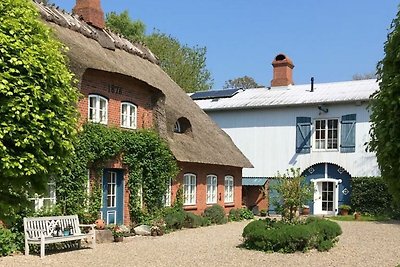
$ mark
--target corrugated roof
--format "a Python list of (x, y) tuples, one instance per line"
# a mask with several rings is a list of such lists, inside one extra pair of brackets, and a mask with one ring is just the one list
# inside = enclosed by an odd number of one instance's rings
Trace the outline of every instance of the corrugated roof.
[(203, 110), (240, 109), (267, 107), (274, 107), (296, 105), (303, 105), (327, 103), (349, 102), (356, 101), (367, 101), (372, 93), (379, 89), (379, 85), (377, 81), (373, 80), (363, 80), (340, 82), (315, 84), (313, 93), (310, 84), (300, 85), (295, 85), (280, 87), (249, 89), (241, 91), (229, 98), (214, 99), (194, 100)]
[(268, 179), (265, 177), (243, 177), (242, 180), (242, 186), (263, 186), (265, 184)]

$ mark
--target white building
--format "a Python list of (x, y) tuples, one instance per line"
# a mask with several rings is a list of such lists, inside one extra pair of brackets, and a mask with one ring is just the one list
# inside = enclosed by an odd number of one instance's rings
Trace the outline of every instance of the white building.
[(309, 181), (315, 183), (314, 202), (309, 204), (313, 214), (337, 214), (339, 204), (349, 204), (351, 191), (350, 177), (376, 176), (380, 175), (376, 158), (374, 154), (366, 151), (370, 127), (368, 106), (369, 96), (380, 88), (375, 80), (365, 80), (317, 84), (293, 85), (292, 76), (293, 62), (282, 53), (274, 59), (274, 78), (271, 83), (273, 87), (242, 90), (228, 90), (196, 93), (191, 96), (195, 101), (233, 140), (255, 167), (251, 169), (244, 169), (243, 177), (266, 178), (275, 177), (278, 172), (282, 173), (289, 168), (300, 168)]

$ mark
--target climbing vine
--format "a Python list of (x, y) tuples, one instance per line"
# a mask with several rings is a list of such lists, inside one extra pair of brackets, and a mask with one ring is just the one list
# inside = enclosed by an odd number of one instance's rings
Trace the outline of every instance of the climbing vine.
[[(83, 125), (83, 130), (79, 133), (75, 148), (75, 153), (69, 164), (69, 168), (56, 179), (58, 205), (65, 214), (77, 214), (87, 222), (92, 222), (97, 218), (101, 203), (101, 182), (103, 163), (108, 160), (112, 160), (120, 157), (129, 171), (128, 188), (130, 192), (130, 211), (131, 219), (137, 221), (143, 212), (151, 214), (163, 206), (163, 197), (166, 191), (169, 179), (177, 176), (178, 168), (175, 160), (165, 141), (160, 138), (156, 132), (149, 130), (128, 131), (96, 124), (90, 123)], [(96, 179), (91, 181), (91, 190), (87, 190), (88, 169), (96, 170)], [(139, 194), (141, 192), (142, 202)]]

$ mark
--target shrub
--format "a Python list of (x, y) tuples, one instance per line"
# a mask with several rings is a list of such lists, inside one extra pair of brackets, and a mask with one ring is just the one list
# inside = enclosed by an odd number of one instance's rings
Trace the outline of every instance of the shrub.
[(17, 246), (15, 244), (16, 234), (13, 233), (9, 230), (5, 228), (1, 227), (0, 228), (0, 256), (6, 256), (11, 254), (17, 250)]
[(263, 210), (260, 210), (260, 216), (265, 217), (267, 215), (267, 211), (265, 209), (261, 209)]
[(240, 221), (246, 219), (253, 219), (254, 217), (254, 213), (253, 215), (252, 211), (247, 208), (234, 209), (234, 208), (230, 210), (229, 213), (228, 217), (229, 221)]
[(228, 217), (229, 221), (239, 221), (241, 220), (240, 215), (239, 209), (232, 208), (229, 212)]
[(351, 182), (352, 184), (351, 202), (354, 210), (375, 215), (379, 215), (386, 214), (391, 211), (390, 206), (391, 208), (392, 198), (388, 191), (388, 188), (382, 177), (353, 177)]
[(333, 247), (336, 237), (342, 233), (339, 225), (334, 222), (317, 218), (310, 218), (305, 221), (293, 223), (289, 223), (282, 221), (270, 220), (270, 219), (254, 221), (248, 224), (244, 229), (243, 233), (244, 241), (244, 245), (246, 248), (266, 251), (271, 251), (288, 253), (292, 253), (296, 251), (305, 251), (312, 248), (316, 248), (320, 251), (325, 251)]
[(186, 213), (182, 210), (170, 209), (168, 210), (167, 210), (164, 218), (167, 229), (180, 229), (184, 226), (186, 215)]
[(189, 228), (198, 228), (198, 227), (202, 226), (203, 222), (202, 217), (197, 215), (190, 212), (186, 212), (186, 216), (184, 222), (184, 227)]
[(204, 212), (203, 216), (209, 219), (212, 224), (221, 224), (226, 223), (227, 220), (226, 220), (224, 208), (221, 206), (217, 204), (214, 205), (206, 208)]

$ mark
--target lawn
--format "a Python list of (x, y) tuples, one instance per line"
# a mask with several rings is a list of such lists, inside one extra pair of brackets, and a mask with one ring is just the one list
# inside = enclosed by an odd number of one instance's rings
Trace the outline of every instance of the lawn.
[(387, 216), (382, 215), (378, 215), (374, 216), (375, 215), (370, 215), (362, 214), (359, 220), (355, 220), (354, 217), (354, 215), (341, 215), (330, 217), (328, 218), (330, 219), (340, 221), (388, 221), (390, 218)]

